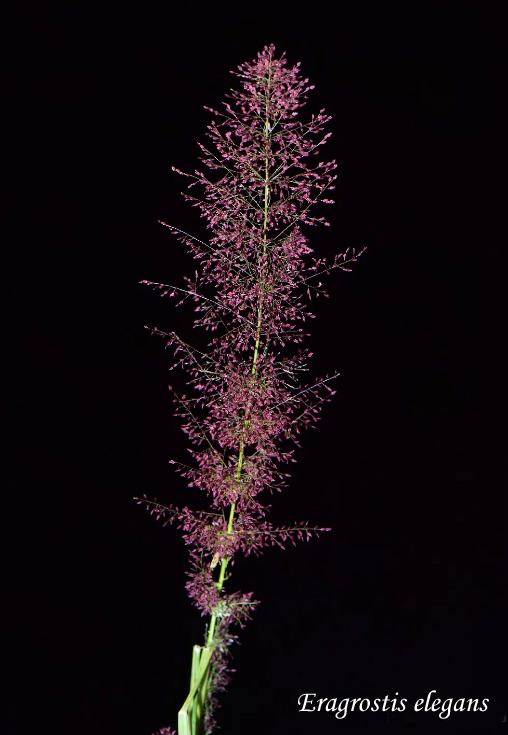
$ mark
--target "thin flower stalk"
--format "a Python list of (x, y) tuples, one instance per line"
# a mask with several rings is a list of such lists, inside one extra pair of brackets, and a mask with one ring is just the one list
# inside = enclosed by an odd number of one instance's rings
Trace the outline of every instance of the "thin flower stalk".
[(162, 295), (179, 298), (177, 305), (192, 301), (195, 313), (194, 325), (210, 333), (207, 350), (199, 350), (173, 333), (146, 326), (174, 350), (175, 366), (185, 369), (190, 396), (172, 391), (193, 464), (170, 460), (191, 487), (205, 492), (210, 503), (208, 512), (179, 508), (145, 497), (135, 499), (165, 523), (176, 523), (189, 550), (190, 566), (186, 588), (195, 607), (208, 619), (203, 645), (193, 648), (190, 691), (178, 717), (178, 735), (209, 735), (216, 727), (217, 696), (230, 681), (229, 648), (237, 638), (231, 626), (245, 624), (258, 602), (247, 592), (225, 590), (237, 555), (261, 554), (266, 547), (307, 539), (330, 528), (310, 527), (304, 522), (275, 528), (265, 517), (271, 508), (260, 500), (261, 492), (280, 492), (290, 478), (283, 466), (295, 462), (292, 445), (299, 446), (299, 433), (316, 424), (321, 410), (335, 392), (329, 384), (338, 372), (307, 384), (300, 382), (312, 353), (300, 345), (307, 335), (303, 324), (313, 316), (305, 299), (327, 295), (320, 278), (334, 269), (346, 270), (365, 251), (338, 254), (331, 260), (313, 257), (302, 227), (329, 224), (324, 218), (311, 216), (309, 209), (317, 203), (330, 204), (327, 193), (334, 189), (336, 161), (312, 161), (332, 133), (320, 134), (331, 118), (322, 110), (305, 124), (296, 118), (312, 87), (300, 76), (299, 65), (288, 69), (285, 54), (277, 59), (274, 45), (266, 46), (253, 62), (243, 63), (234, 74), (241, 80), (242, 91), (232, 91), (222, 113), (206, 107), (215, 117), (208, 129), (215, 151), (199, 143), (203, 162), (213, 174), (177, 172), (204, 189), (201, 197), (184, 193), (185, 199), (198, 209), (212, 235), (207, 243), (172, 225), (159, 221), (187, 247), (198, 264), (193, 278), (186, 278), (184, 287), (143, 280)]

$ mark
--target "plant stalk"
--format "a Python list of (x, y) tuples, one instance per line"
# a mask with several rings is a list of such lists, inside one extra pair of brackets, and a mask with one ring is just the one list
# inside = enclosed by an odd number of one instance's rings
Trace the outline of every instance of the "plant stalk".
[[(200, 663), (186, 700), (179, 713), (178, 724), (178, 735), (200, 735), (203, 729), (204, 707), (208, 690), (210, 667), (210, 661), (213, 651), (213, 639), (216, 625), (217, 615), (213, 613), (208, 630), (206, 647), (201, 648)], [(267, 233), (269, 186), (269, 139), (271, 131), (269, 121), (269, 96), (271, 76), (271, 69), (269, 69), (264, 132), (265, 142), (265, 169), (263, 243), (262, 258), (265, 259), (267, 250)], [(264, 278), (262, 275), (257, 315), (256, 335), (251, 372), (251, 377), (255, 378), (256, 374), (261, 333), (263, 306), (263, 292)], [(240, 484), (244, 457), (244, 445), (245, 439), (243, 435), (240, 440), (236, 476), (236, 480)], [(218, 590), (221, 591), (224, 583), (226, 570), (229, 558), (222, 557), (219, 578), (216, 584)], [(230, 507), (227, 531), (229, 535), (232, 531), (236, 502), (233, 502)], [(246, 405), (244, 421), (244, 429), (248, 428), (252, 394), (250, 394)], [(193, 673), (196, 669), (196, 649), (194, 645), (193, 662)], [(265, 262), (263, 268), (267, 267)]]

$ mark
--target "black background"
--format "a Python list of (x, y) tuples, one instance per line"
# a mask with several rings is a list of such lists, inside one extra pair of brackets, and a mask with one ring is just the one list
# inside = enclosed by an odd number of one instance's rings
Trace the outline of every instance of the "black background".
[[(204, 508), (204, 499), (173, 472), (168, 460), (186, 458), (186, 447), (166, 384), (182, 385), (184, 376), (169, 375), (170, 355), (142, 325), (174, 329), (191, 338), (192, 312), (137, 284), (143, 279), (179, 284), (195, 267), (184, 246), (156, 222), (159, 218), (203, 238), (205, 223), (179, 194), (186, 184), (170, 166), (193, 172), (211, 115), (202, 105), (219, 108), (227, 90), (238, 83), (230, 72), (271, 42), (316, 85), (301, 119), (325, 106), (333, 135), (323, 153), (339, 162), (335, 207), (321, 207), (332, 227), (306, 229), (318, 256), (369, 247), (350, 273), (335, 272), (327, 281), (330, 299), (316, 301), (310, 344), (315, 375), (340, 370), (336, 395), (316, 429), (305, 434), (289, 488), (273, 501), (273, 520), (334, 527), (318, 540), (236, 563), (236, 586), (262, 601), (233, 652), (237, 672), (218, 714), (223, 733), (412, 732), (502, 733), (506, 727), (505, 672), (505, 516), (503, 350), (502, 191), (498, 140), (503, 70), (500, 7), (481, 3), (270, 3), (65, 4), (19, 10), (8, 29), (7, 93), (13, 132), (4, 140), (13, 165), (4, 189), (4, 208), (12, 224), (4, 256), (4, 286), (9, 300), (4, 321), (4, 348), (8, 365), (3, 539), (5, 632), (4, 667), (9, 684), (1, 731), (14, 735), (36, 732), (72, 735), (148, 735), (175, 721), (187, 693), (192, 645), (202, 641), (204, 623), (185, 594), (186, 551), (178, 531), (162, 527), (131, 499), (144, 493), (168, 502)], [(438, 698), (489, 698), (488, 713), (454, 713), (442, 722), (436, 714), (351, 714), (339, 721), (329, 712), (299, 713), (297, 699), (305, 691), (321, 697), (405, 697), (408, 710), (432, 689)]]

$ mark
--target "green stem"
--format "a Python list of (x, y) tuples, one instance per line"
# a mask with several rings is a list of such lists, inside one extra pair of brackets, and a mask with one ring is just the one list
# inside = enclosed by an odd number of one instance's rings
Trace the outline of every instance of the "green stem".
[[(266, 255), (267, 245), (268, 193), (269, 195), (269, 168), (268, 145), (270, 130), (268, 112), (268, 92), (267, 96), (266, 111), (264, 134), (265, 134), (265, 171), (264, 204), (263, 243), (263, 259)], [(257, 316), (256, 335), (251, 373), (251, 377), (255, 377), (259, 352), (262, 318), (262, 299), (263, 295), (261, 291), (258, 305)], [(240, 442), (236, 476), (237, 482), (240, 482), (244, 456), (244, 438), (242, 437)], [(219, 579), (216, 585), (218, 590), (221, 591), (224, 583), (226, 568), (229, 561), (229, 557), (222, 557)], [(212, 614), (207, 640), (207, 645), (210, 646), (213, 638), (216, 622), (216, 615)], [(230, 509), (227, 531), (228, 534), (232, 532), (233, 520), (236, 507), (236, 503), (232, 502)], [(249, 396), (246, 408), (244, 422), (244, 429), (248, 428), (249, 420), (249, 415), (251, 407), (251, 396)], [(270, 73), (269, 71), (268, 90), (270, 86)]]
[[(184, 706), (179, 714), (179, 735), (186, 735), (191, 730), (189, 726), (192, 722), (192, 734), (202, 728), (202, 721), (196, 722), (196, 716), (201, 721), (203, 714), (202, 707), (198, 713), (196, 693), (198, 693), (200, 702), (204, 704), (208, 688), (210, 667), (209, 663), (213, 650), (213, 640), (217, 618), (216, 614), (212, 614), (208, 631), (206, 647), (202, 650), (201, 659), (201, 664)], [(262, 257), (265, 258), (267, 249), (267, 234), (269, 183), (269, 139), (270, 135), (269, 114), (269, 93), (271, 77), (271, 68), (269, 70), (264, 132), (265, 142), (265, 169), (263, 243), (263, 250)], [(257, 312), (256, 336), (250, 377), (254, 378), (256, 374), (262, 325), (264, 275), (261, 279), (261, 289)], [(244, 458), (244, 445), (245, 439), (243, 435), (240, 440), (236, 474), (236, 480), (240, 484)], [(222, 557), (219, 578), (216, 584), (218, 591), (222, 592), (229, 557)], [(252, 394), (250, 394), (247, 402), (243, 424), (244, 430), (248, 428), (250, 411), (252, 406)], [(232, 533), (236, 502), (233, 502), (230, 507), (227, 530), (228, 534)], [(207, 665), (202, 666), (206, 657)]]

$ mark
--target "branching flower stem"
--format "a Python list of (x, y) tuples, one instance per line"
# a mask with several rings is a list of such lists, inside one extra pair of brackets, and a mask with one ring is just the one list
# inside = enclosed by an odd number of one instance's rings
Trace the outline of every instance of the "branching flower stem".
[[(265, 168), (264, 191), (263, 249), (262, 254), (266, 259), (267, 241), (268, 202), (269, 196), (269, 164), (268, 151), (270, 131), (269, 118), (269, 96), (271, 77), (271, 65), (268, 71), (268, 88), (266, 98), (266, 110), (264, 132), (266, 140), (265, 145)], [(262, 317), (263, 280), (260, 289), (257, 317), (256, 335), (251, 372), (251, 377), (255, 377), (260, 344)], [(242, 436), (240, 443), (236, 476), (237, 482), (240, 484), (244, 453), (244, 439)], [(229, 559), (228, 557), (223, 557), (217, 587), (220, 593), (223, 586), (226, 569)], [(217, 618), (215, 614), (212, 614), (208, 635), (207, 644), (211, 646)], [(236, 506), (234, 501), (230, 508), (227, 530), (228, 535), (232, 533), (234, 515)], [(252, 397), (252, 391), (250, 391), (244, 419), (244, 428), (248, 428), (249, 415)]]
[[(202, 646), (193, 646), (190, 691), (178, 715), (178, 735), (210, 735), (215, 727), (216, 696), (229, 683), (228, 648), (237, 637), (229, 631), (233, 623), (242, 627), (258, 603), (251, 594), (223, 589), (236, 553), (259, 554), (265, 547), (303, 540), (330, 528), (309, 527), (305, 522), (277, 528), (263, 518), (270, 508), (259, 501), (261, 491), (280, 491), (290, 475), (279, 466), (296, 461), (284, 445), (289, 441), (299, 446), (298, 433), (316, 423), (321, 409), (335, 392), (328, 386), (338, 372), (303, 386), (297, 376), (306, 371), (311, 352), (299, 345), (307, 335), (299, 325), (313, 316), (305, 304), (305, 297), (327, 295), (320, 282), (312, 285), (308, 281), (335, 268), (343, 270), (361, 255), (338, 254), (333, 261), (307, 257), (312, 251), (300, 226), (329, 225), (323, 217), (311, 217), (307, 210), (316, 203), (334, 203), (322, 196), (333, 189), (335, 161), (311, 163), (307, 157), (316, 155), (331, 133), (317, 141), (311, 137), (320, 133), (330, 118), (322, 110), (306, 124), (294, 119), (312, 87), (299, 75), (299, 64), (287, 69), (285, 55), (275, 58), (273, 45), (265, 47), (253, 62), (240, 65), (234, 74), (242, 80), (243, 91), (231, 90), (236, 110), (226, 101), (226, 114), (206, 108), (221, 119), (207, 128), (218, 152), (199, 144), (207, 168), (222, 172), (217, 181), (199, 171), (189, 174), (173, 169), (205, 189), (204, 197), (183, 196), (206, 218), (213, 237), (207, 243), (174, 226), (158, 220), (187, 245), (200, 267), (184, 288), (151, 281), (141, 281), (183, 302), (195, 301), (195, 325), (213, 333), (206, 350), (197, 349), (171, 331), (149, 328), (175, 350), (176, 364), (186, 370), (194, 396), (172, 394), (189, 440), (194, 466), (171, 460), (190, 487), (205, 491), (210, 499), (210, 512), (176, 508), (143, 498), (136, 500), (166, 523), (176, 522), (189, 549), (191, 567), (186, 588), (196, 608), (209, 619)], [(292, 355), (282, 352), (289, 345), (297, 345)]]

